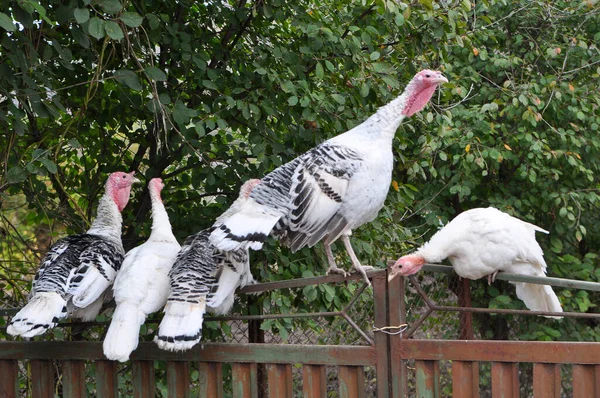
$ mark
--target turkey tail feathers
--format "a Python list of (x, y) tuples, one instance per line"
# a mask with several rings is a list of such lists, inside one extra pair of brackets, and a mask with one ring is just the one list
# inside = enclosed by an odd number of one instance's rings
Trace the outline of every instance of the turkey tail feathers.
[[(529, 309), (533, 311), (564, 312), (556, 295), (551, 287), (547, 285), (534, 284), (518, 282), (515, 284), (517, 297), (522, 300)], [(560, 319), (563, 317), (555, 316), (545, 316), (548, 318)]]
[(239, 249), (247, 249), (260, 250), (263, 244), (280, 218), (281, 214), (269, 210), (264, 206), (256, 205), (252, 206), (248, 202), (244, 207), (237, 212), (229, 216), (225, 213), (224, 219), (218, 219), (210, 236), (210, 241), (217, 249), (225, 251), (231, 251)]
[(140, 326), (145, 322), (146, 316), (138, 306), (124, 302), (117, 305), (103, 343), (103, 348), (104, 354), (108, 359), (123, 362), (129, 360), (129, 356), (138, 347)]
[(7, 328), (7, 333), (15, 336), (19, 335), (28, 338), (42, 334), (57, 324), (60, 319), (66, 317), (66, 302), (61, 295), (55, 292), (39, 292), (34, 295), (25, 307), (22, 308), (12, 319)]
[(159, 326), (158, 334), (154, 339), (159, 348), (170, 351), (183, 351), (191, 348), (201, 340), (203, 319), (206, 308), (205, 300), (200, 300), (200, 303), (191, 303), (180, 301), (168, 301), (164, 310), (165, 314)]

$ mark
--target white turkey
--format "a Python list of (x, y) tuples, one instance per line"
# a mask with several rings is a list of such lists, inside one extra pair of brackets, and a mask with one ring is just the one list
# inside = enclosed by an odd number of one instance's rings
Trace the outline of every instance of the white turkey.
[[(414, 253), (402, 257), (391, 267), (390, 280), (397, 275), (410, 275), (419, 271), (425, 263), (438, 263), (448, 258), (456, 273), (461, 277), (475, 280), (486, 276), (491, 284), (498, 271), (532, 276), (545, 277), (547, 268), (541, 248), (535, 238), (535, 232), (549, 233), (541, 228), (513, 217), (492, 207), (472, 209), (461, 213), (439, 231), (426, 243)], [(550, 286), (544, 285), (515, 282), (517, 296), (532, 311), (562, 312), (562, 308), (556, 295)]]
[(114, 282), (113, 288), (116, 307), (103, 344), (104, 355), (109, 359), (123, 362), (127, 361), (130, 355), (138, 346), (140, 328), (148, 315), (161, 309), (164, 305), (169, 294), (169, 273), (181, 247), (173, 234), (168, 214), (161, 199), (161, 192), (165, 185), (160, 178), (154, 178), (150, 182), (148, 187), (152, 206), (152, 226), (151, 233), (147, 241), (131, 250), (127, 253)]
[(365, 272), (371, 268), (361, 265), (352, 248), (349, 238), (352, 230), (375, 219), (384, 202), (391, 183), (393, 162), (392, 143), (396, 131), (403, 120), (424, 108), (440, 83), (448, 81), (439, 71), (423, 70), (414, 76), (402, 95), (381, 108), (364, 122), (347, 132), (326, 141), (292, 161), (278, 168), (263, 178), (261, 184), (253, 190), (247, 203), (220, 223), (211, 234), (210, 240), (218, 249), (225, 250), (244, 248), (260, 249), (270, 233), (295, 252), (305, 246), (311, 247), (323, 239), (329, 267), (326, 273), (335, 272), (346, 275), (345, 271), (337, 267), (330, 245), (340, 237), (350, 257), (353, 268), (362, 274), (367, 284), (371, 284)]
[[(204, 315), (207, 310), (215, 314), (227, 314), (234, 304), (234, 293), (237, 288), (255, 283), (250, 270), (248, 249), (242, 248), (230, 251), (219, 251), (208, 241), (212, 228), (199, 232), (187, 238), (170, 272), (170, 293), (168, 299), (155, 341), (161, 349), (172, 351), (188, 350), (201, 340)], [(221, 219), (243, 206), (251, 192), (261, 181), (254, 179), (246, 182), (240, 190), (239, 196), (229, 209), (217, 221), (217, 226)]]
[(134, 173), (114, 172), (109, 177), (105, 185), (105, 192), (98, 205), (97, 216), (86, 233), (68, 236), (57, 241), (50, 249), (41, 262), (40, 267), (35, 276), (27, 305), (14, 316), (8, 326), (7, 332), (12, 335), (19, 335), (27, 338), (42, 334), (57, 324), (60, 319), (66, 317), (69, 312), (72, 317), (87, 321), (95, 319), (100, 310), (105, 292), (112, 283), (124, 257), (124, 251), (121, 239), (122, 218), (121, 213), (129, 201), (131, 185), (139, 180), (134, 177)]

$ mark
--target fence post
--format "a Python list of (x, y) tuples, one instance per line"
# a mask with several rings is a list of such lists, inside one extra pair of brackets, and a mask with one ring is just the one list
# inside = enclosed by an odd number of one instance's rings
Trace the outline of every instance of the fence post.
[[(400, 398), (406, 396), (407, 386), (407, 375), (406, 360), (402, 359), (400, 348), (402, 338), (402, 334), (389, 336), (389, 341), (390, 353), (389, 358), (390, 380), (390, 396), (394, 398)], [(398, 276), (388, 283), (388, 319), (389, 325), (399, 325), (406, 322), (405, 289), (405, 278), (402, 276)]]
[[(474, 339), (474, 336), (472, 324), (472, 312), (461, 311), (459, 314), (459, 339), (464, 340), (470, 340)], [(470, 280), (466, 278), (462, 278), (462, 281), (459, 282), (458, 291), (459, 291), (458, 298), (458, 307), (471, 307), (471, 303)]]
[[(376, 378), (377, 378), (377, 394), (378, 398), (388, 398), (390, 393), (389, 381), (393, 378), (390, 372), (390, 364), (389, 359), (390, 353), (389, 336), (381, 332), (375, 332), (374, 340), (377, 353)], [(374, 326), (380, 328), (388, 325), (388, 318), (389, 313), (388, 309), (387, 274), (383, 274), (372, 278), (374, 302)]]
[[(264, 332), (261, 328), (262, 320), (260, 319), (252, 319), (248, 321), (248, 338), (249, 343), (265, 343)], [(267, 389), (267, 375), (265, 365), (259, 363), (257, 366), (257, 372), (258, 398), (265, 398)], [(257, 302), (257, 297), (253, 295), (247, 295), (247, 308), (248, 308)], [(258, 315), (262, 315), (262, 307), (258, 306), (259, 311)]]

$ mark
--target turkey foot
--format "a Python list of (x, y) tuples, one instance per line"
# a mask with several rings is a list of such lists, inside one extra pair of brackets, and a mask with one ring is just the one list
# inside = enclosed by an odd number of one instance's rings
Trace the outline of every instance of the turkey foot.
[(343, 243), (350, 258), (352, 262), (352, 267), (362, 275), (364, 279), (367, 284), (367, 286), (371, 286), (371, 283), (366, 273), (366, 272), (375, 269), (371, 266), (365, 266), (361, 265), (351, 245), (348, 234), (344, 234), (341, 238)]
[(488, 284), (489, 285), (490, 285), (494, 282), (497, 275), (499, 271), (495, 271), (495, 272), (487, 276)]
[(326, 272), (326, 275), (329, 275), (331, 273), (337, 273), (342, 275), (346, 278), (349, 274), (346, 271), (340, 268), (336, 265), (335, 260), (332, 253), (330, 244), (325, 244), (325, 249), (326, 255), (329, 265), (329, 267)]

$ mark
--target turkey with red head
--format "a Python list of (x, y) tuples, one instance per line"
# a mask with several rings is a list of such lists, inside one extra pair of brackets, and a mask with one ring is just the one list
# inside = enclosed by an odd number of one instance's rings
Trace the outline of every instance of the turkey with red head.
[(139, 180), (134, 177), (134, 173), (114, 172), (109, 177), (105, 185), (105, 192), (99, 203), (96, 217), (87, 233), (68, 236), (57, 241), (50, 249), (43, 259), (35, 276), (27, 305), (20, 310), (12, 319), (7, 328), (8, 334), (30, 337), (42, 334), (57, 324), (60, 319), (66, 317), (70, 313), (73, 317), (87, 321), (95, 319), (102, 306), (105, 292), (112, 283), (124, 257), (124, 251), (121, 239), (122, 218), (121, 213), (129, 201), (131, 185)]
[[(521, 220), (492, 207), (472, 209), (461, 213), (439, 231), (426, 243), (414, 253), (402, 257), (391, 267), (390, 280), (397, 275), (410, 275), (419, 271), (425, 263), (438, 263), (448, 258), (458, 276), (474, 280), (487, 276), (490, 284), (498, 272), (504, 272), (541, 277), (546, 277), (546, 265), (541, 248), (535, 238), (535, 232), (549, 233), (546, 230)], [(534, 311), (563, 312), (562, 308), (556, 295), (550, 286), (545, 285), (515, 282), (517, 297), (522, 300), (529, 309)]]
[(424, 69), (414, 76), (402, 95), (380, 109), (363, 123), (344, 133), (326, 141), (309, 151), (265, 176), (251, 194), (247, 202), (236, 211), (220, 221), (210, 236), (210, 240), (218, 249), (227, 251), (243, 248), (260, 249), (270, 233), (295, 252), (306, 246), (311, 247), (323, 240), (329, 267), (327, 272), (347, 273), (337, 266), (330, 246), (340, 237), (349, 255), (353, 268), (362, 274), (367, 284), (370, 284), (366, 274), (370, 267), (362, 266), (354, 252), (349, 239), (352, 230), (375, 219), (384, 202), (391, 184), (393, 163), (392, 142), (397, 129), (406, 116), (410, 116), (424, 108), (439, 85), (448, 81), (440, 72)]

